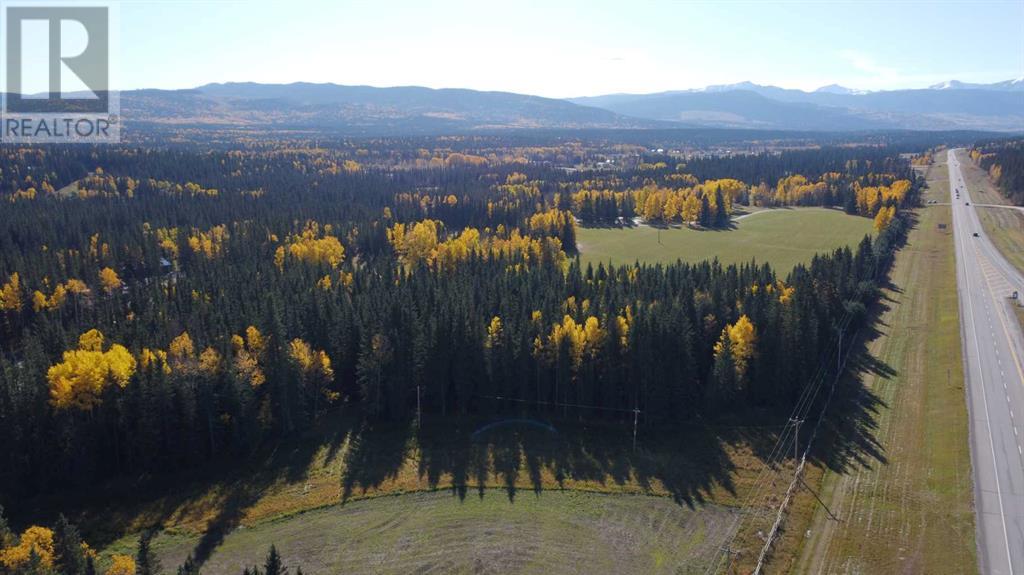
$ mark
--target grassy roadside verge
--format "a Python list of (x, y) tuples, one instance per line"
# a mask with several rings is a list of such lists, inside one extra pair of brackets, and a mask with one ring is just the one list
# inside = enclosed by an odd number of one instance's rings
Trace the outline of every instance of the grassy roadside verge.
[[(832, 521), (819, 506), (805, 533), (805, 540), (794, 573), (862, 572), (867, 573), (919, 572), (924, 573), (968, 573), (977, 571), (971, 470), (957, 300), (955, 265), (951, 229), (938, 230), (938, 223), (952, 223), (948, 206), (933, 206), (919, 210), (919, 222), (897, 259), (886, 294), (888, 305), (878, 324), (879, 336), (869, 344), (869, 351), (879, 366), (862, 381), (879, 400), (874, 432), (885, 461), (851, 462), (843, 474), (828, 470), (821, 484), (821, 497), (840, 521)], [(948, 198), (948, 173), (944, 162), (933, 165), (928, 172), (930, 188), (925, 200)]]
[[(992, 242), (1008, 261), (1020, 270), (1024, 271), (1024, 212), (1010, 209), (978, 206), (976, 209), (983, 226)], [(1008, 201), (991, 182), (985, 172), (972, 162), (966, 153), (961, 152), (957, 154), (960, 160), (963, 174), (975, 203), (999, 205), (1008, 205)]]

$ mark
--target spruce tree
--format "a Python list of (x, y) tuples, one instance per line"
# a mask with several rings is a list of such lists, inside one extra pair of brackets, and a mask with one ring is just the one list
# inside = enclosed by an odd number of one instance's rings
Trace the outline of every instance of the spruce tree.
[(159, 559), (153, 552), (151, 546), (151, 541), (155, 534), (155, 530), (147, 530), (141, 534), (139, 538), (136, 559), (136, 575), (158, 575), (163, 570)]
[(287, 569), (283, 566), (281, 558), (274, 545), (271, 545), (270, 549), (266, 558), (264, 566), (263, 575), (287, 575)]
[(200, 571), (199, 567), (195, 562), (193, 556), (189, 555), (183, 564), (178, 567), (177, 575), (200, 575)]
[(78, 529), (68, 521), (62, 513), (54, 526), (54, 561), (56, 570), (63, 575), (83, 575), (86, 569), (86, 557), (82, 545), (82, 540)]

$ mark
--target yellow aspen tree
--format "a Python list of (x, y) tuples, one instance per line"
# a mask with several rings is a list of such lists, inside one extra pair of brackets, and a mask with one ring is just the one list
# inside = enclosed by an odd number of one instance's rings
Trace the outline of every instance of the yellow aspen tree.
[(219, 374), (221, 370), (222, 358), (219, 352), (212, 347), (208, 347), (200, 354), (198, 366), (201, 373), (209, 377), (213, 377)]
[(135, 575), (136, 567), (134, 559), (130, 555), (116, 554), (111, 555), (111, 566), (105, 571), (105, 575)]
[(7, 283), (0, 287), (0, 310), (13, 311), (17, 311), (21, 309), (22, 305), (22, 299), (20, 281), (20, 277), (18, 273), (14, 271), (11, 275)]
[(33, 309), (36, 313), (37, 312), (47, 309), (47, 297), (40, 290), (35, 290), (32, 297)]
[(61, 362), (50, 367), (47, 376), (50, 388), (51, 404), (58, 409), (75, 408), (88, 411), (101, 401), (100, 398), (107, 385), (114, 384), (122, 388), (127, 386), (136, 369), (136, 360), (124, 346), (114, 343), (106, 352), (102, 351), (104, 336), (97, 330), (93, 329), (80, 336), (78, 349), (64, 352)]
[(487, 336), (485, 342), (485, 347), (488, 349), (492, 349), (500, 345), (503, 335), (503, 325), (500, 316), (494, 316), (490, 322), (487, 329)]
[(139, 355), (138, 362), (143, 370), (160, 370), (166, 375), (171, 374), (171, 369), (167, 361), (167, 353), (159, 349), (152, 350), (148, 348), (143, 348)]
[(173, 364), (180, 364), (183, 366), (193, 362), (195, 358), (195, 348), (192, 340), (187, 331), (183, 331), (182, 333), (171, 341), (168, 348), (168, 355)]
[(38, 557), (40, 565), (47, 569), (52, 569), (54, 561), (54, 538), (52, 530), (38, 526), (31, 526), (24, 531), (20, 537), (18, 544), (7, 548), (0, 551), (0, 564), (6, 572), (13, 573), (21, 572), (22, 568), (27, 568), (33, 554)]
[(231, 341), (235, 356), (234, 361), (234, 367), (237, 373), (248, 381), (253, 388), (259, 388), (265, 381), (265, 376), (260, 365), (261, 357), (266, 346), (266, 340), (255, 326), (248, 326), (245, 338), (239, 335), (233, 335)]
[(102, 287), (108, 294), (112, 294), (116, 290), (122, 287), (123, 283), (116, 272), (116, 271), (109, 267), (106, 267), (100, 270), (99, 276)]
[(91, 329), (79, 336), (78, 344), (80, 350), (95, 351), (101, 351), (104, 343), (104, 335), (98, 329)]
[(314, 350), (306, 341), (296, 338), (289, 345), (289, 356), (298, 369), (301, 383), (310, 390), (310, 394), (313, 398), (313, 405), (314, 413), (317, 413), (321, 395), (329, 402), (336, 400), (340, 395), (329, 390), (329, 385), (333, 381), (334, 375), (330, 359), (323, 350)]
[(737, 376), (741, 381), (745, 376), (749, 366), (749, 362), (755, 353), (756, 335), (755, 326), (744, 313), (733, 325), (728, 327), (728, 336), (730, 341), (737, 374)]

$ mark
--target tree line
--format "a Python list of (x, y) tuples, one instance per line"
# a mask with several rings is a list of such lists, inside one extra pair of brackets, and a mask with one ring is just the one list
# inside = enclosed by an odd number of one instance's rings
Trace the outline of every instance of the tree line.
[(1017, 205), (1024, 205), (1024, 139), (994, 141), (975, 145), (970, 152), (971, 158), (983, 169), (987, 171), (991, 179), (1011, 202)]

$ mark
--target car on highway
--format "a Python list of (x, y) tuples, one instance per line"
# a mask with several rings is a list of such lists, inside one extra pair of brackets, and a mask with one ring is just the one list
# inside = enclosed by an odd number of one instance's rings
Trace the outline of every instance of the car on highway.
[(973, 237), (980, 237), (978, 233), (976, 232), (972, 233)]

